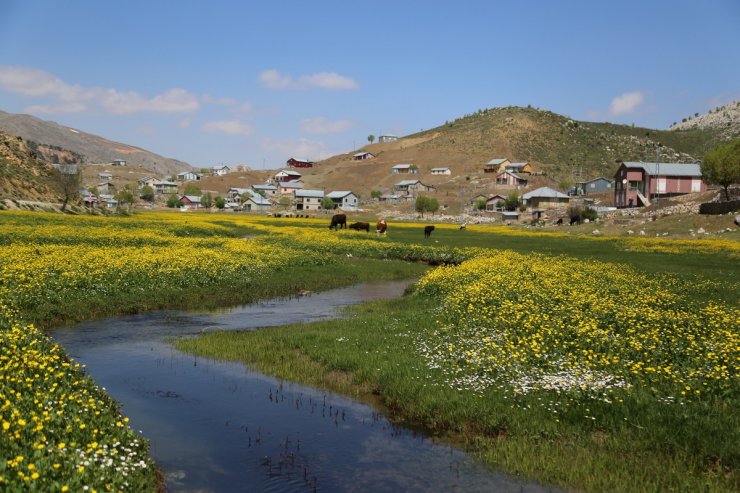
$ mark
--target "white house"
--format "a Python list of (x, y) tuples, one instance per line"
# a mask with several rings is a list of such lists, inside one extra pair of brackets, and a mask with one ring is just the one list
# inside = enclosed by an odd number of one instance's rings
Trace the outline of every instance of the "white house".
[(451, 171), (449, 167), (440, 167), (438, 168), (432, 168), (431, 173), (433, 175), (451, 175)]
[(378, 138), (378, 142), (381, 143), (392, 142), (398, 140), (398, 136), (389, 134), (384, 134), (386, 135), (380, 135)]
[(230, 172), (230, 168), (229, 167), (225, 165), (220, 165), (222, 166), (215, 166), (211, 167), (212, 173), (215, 176), (223, 176), (229, 173)]
[(115, 159), (111, 164), (114, 166), (126, 166), (127, 163), (126, 160), (122, 159)]
[(336, 208), (337, 207), (346, 210), (356, 210), (358, 206), (359, 201), (359, 197), (351, 191), (333, 191), (326, 195), (334, 202)]
[(176, 177), (177, 181), (196, 181), (201, 179), (202, 175), (198, 173), (196, 173), (192, 171), (188, 171), (186, 172), (182, 172), (177, 174)]
[(178, 187), (177, 183), (172, 182), (164, 180), (154, 180), (151, 186), (153, 187), (156, 194), (173, 194), (178, 192)]
[(108, 172), (101, 172), (99, 173), (98, 174), (98, 178), (102, 180), (108, 180), (112, 179), (113, 176), (112, 173)]
[(296, 190), (293, 192), (294, 198), (295, 210), (303, 211), (312, 210), (317, 210), (321, 209), (321, 203), (325, 193), (321, 190)]
[(245, 199), (242, 203), (242, 209), (245, 211), (260, 211), (267, 210), (271, 208), (271, 202), (266, 198), (257, 193), (252, 193), (249, 198)]
[(568, 207), (570, 200), (569, 196), (556, 190), (546, 187), (542, 187), (522, 195), (522, 201), (529, 209), (560, 209)]

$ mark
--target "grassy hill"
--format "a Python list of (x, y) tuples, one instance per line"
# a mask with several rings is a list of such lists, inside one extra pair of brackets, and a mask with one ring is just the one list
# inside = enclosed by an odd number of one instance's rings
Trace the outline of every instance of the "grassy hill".
[[(533, 108), (504, 107), (485, 110), (445, 123), (441, 126), (405, 137), (394, 142), (368, 145), (362, 148), (376, 155), (375, 159), (353, 162), (351, 153), (334, 156), (303, 172), (307, 188), (322, 188), (326, 190), (354, 190), (367, 198), (371, 190), (391, 191), (395, 182), (411, 176), (391, 175), (391, 166), (401, 163), (415, 164), (420, 172), (412, 177), (437, 187), (437, 195), (442, 203), (454, 206), (480, 193), (508, 193), (509, 189), (496, 186), (494, 174), (483, 173), (483, 164), (494, 158), (506, 157), (513, 161), (530, 161), (536, 174), (530, 178), (528, 189), (546, 185), (555, 187), (601, 176), (612, 178), (621, 161), (656, 161), (671, 162), (694, 162), (719, 143), (740, 134), (740, 128), (693, 127), (684, 129), (660, 130), (607, 123), (576, 121), (565, 116)], [(432, 167), (451, 167), (452, 176), (432, 176)]]

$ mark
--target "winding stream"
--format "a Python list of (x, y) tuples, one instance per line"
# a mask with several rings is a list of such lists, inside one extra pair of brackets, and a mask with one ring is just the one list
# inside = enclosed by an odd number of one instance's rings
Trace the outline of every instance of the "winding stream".
[(297, 384), (283, 382), (251, 370), (240, 364), (201, 359), (178, 351), (166, 342), (168, 338), (192, 335), (208, 330), (252, 329), (335, 317), (339, 307), (377, 299), (401, 296), (408, 282), (367, 283), (291, 299), (281, 299), (206, 313), (166, 311), (102, 320), (54, 330), (51, 335), (77, 362), (84, 363), (92, 377), (122, 404), (132, 426), (151, 442), (151, 454), (165, 474), (168, 491), (196, 492), (223, 491), (248, 492), (543, 492), (551, 489), (491, 472), (476, 464), (468, 454), (392, 424), (372, 408), (356, 401)]

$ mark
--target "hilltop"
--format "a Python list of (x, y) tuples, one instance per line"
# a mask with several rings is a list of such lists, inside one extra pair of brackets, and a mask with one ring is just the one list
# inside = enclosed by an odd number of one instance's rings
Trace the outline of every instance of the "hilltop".
[(696, 114), (683, 119), (680, 123), (674, 123), (670, 129), (674, 131), (680, 131), (696, 129), (703, 129), (715, 132), (723, 138), (728, 139), (740, 135), (740, 101), (735, 101), (728, 104), (711, 109), (708, 113), (701, 115)]
[(35, 151), (38, 157), (49, 162), (88, 164), (97, 164), (110, 163), (117, 159), (125, 159), (128, 165), (140, 166), (162, 175), (168, 175), (193, 168), (185, 162), (161, 156), (141, 148), (113, 141), (50, 121), (42, 120), (31, 115), (13, 114), (0, 111), (0, 130), (23, 137)]

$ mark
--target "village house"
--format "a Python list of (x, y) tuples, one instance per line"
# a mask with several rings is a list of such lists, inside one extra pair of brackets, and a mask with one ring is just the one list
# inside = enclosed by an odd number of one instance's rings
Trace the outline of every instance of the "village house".
[(79, 191), (79, 192), (83, 205), (87, 207), (93, 207), (97, 206), (98, 202), (98, 197), (94, 194), (92, 194), (88, 189), (83, 189)]
[(304, 187), (302, 180), (295, 180), (293, 181), (279, 182), (277, 186), (277, 190), (280, 195), (288, 194), (292, 194), (295, 190), (302, 190)]
[(126, 160), (122, 159), (116, 159), (110, 164), (113, 166), (126, 166), (127, 163)]
[(326, 195), (334, 202), (336, 208), (340, 208), (346, 210), (356, 210), (358, 206), (359, 201), (359, 197), (354, 193), (350, 191), (333, 191)]
[(392, 174), (415, 174), (418, 172), (418, 168), (412, 164), (398, 164), (392, 167)]
[(567, 208), (570, 202), (570, 197), (567, 195), (548, 187), (542, 187), (522, 195), (522, 202), (527, 208), (532, 210), (539, 209), (562, 209)]
[(379, 202), (387, 202), (396, 203), (400, 202), (401, 198), (401, 196), (396, 194), (383, 194), (378, 198)]
[(264, 184), (256, 184), (251, 186), (251, 189), (257, 193), (265, 197), (273, 197), (277, 195), (277, 186), (267, 183)]
[(162, 195), (169, 194), (176, 194), (178, 191), (178, 187), (177, 183), (165, 180), (154, 180), (151, 186), (154, 190), (156, 194)]
[(292, 167), (305, 168), (312, 168), (314, 163), (306, 159), (291, 158), (287, 160), (287, 165)]
[(177, 174), (176, 177), (177, 181), (183, 182), (186, 181), (196, 181), (201, 179), (202, 175), (198, 173), (196, 173), (192, 171), (185, 171), (187, 172), (182, 172)]
[(504, 170), (506, 165), (511, 163), (507, 158), (494, 158), (484, 165), (484, 173), (497, 173)]
[(282, 170), (277, 173), (273, 177), (275, 181), (280, 182), (300, 180), (302, 176), (299, 172), (291, 170)]
[(115, 191), (115, 185), (111, 182), (107, 181), (105, 182), (101, 182), (96, 185), (99, 194), (113, 194)]
[(378, 142), (381, 143), (385, 143), (390, 142), (397, 141), (399, 137), (395, 135), (387, 134), (383, 134), (385, 135), (380, 135), (378, 138)]
[(325, 193), (321, 190), (295, 190), (293, 193), (295, 210), (299, 211), (320, 210), (321, 208), (321, 203)]
[(568, 190), (568, 195), (583, 195), (585, 194), (603, 192), (613, 190), (613, 186), (614, 182), (603, 177), (599, 177), (585, 182), (577, 182), (575, 186)]
[(113, 176), (112, 173), (108, 172), (101, 172), (99, 173), (98, 174), (98, 179), (104, 180), (108, 180), (112, 179)]
[(201, 206), (201, 197), (192, 195), (184, 195), (179, 199), (184, 208), (193, 209), (199, 209)]
[(394, 190), (404, 193), (408, 195), (415, 196), (417, 192), (425, 192), (433, 190), (435, 188), (433, 186), (424, 184), (419, 180), (404, 180), (399, 182), (394, 185)]
[(516, 163), (509, 163), (503, 166), (504, 171), (509, 171), (513, 173), (523, 173), (532, 174), (532, 167), (530, 163), (526, 162), (518, 162)]
[(226, 207), (232, 208), (236, 208), (241, 206), (242, 201), (242, 197), (246, 195), (250, 195), (254, 192), (248, 188), (243, 188), (231, 187), (227, 192), (225, 200)]
[(154, 188), (154, 183), (159, 180), (152, 177), (148, 176), (141, 178), (137, 180), (137, 185), (139, 190), (148, 185), (149, 186), (153, 188)]
[(431, 174), (434, 175), (451, 175), (451, 171), (449, 167), (439, 167), (435, 168), (431, 168)]
[(652, 200), (697, 192), (705, 192), (707, 188), (701, 177), (700, 164), (629, 162), (623, 162), (617, 170), (614, 183), (615, 203), (618, 208), (650, 205)]
[(227, 174), (231, 171), (229, 167), (225, 165), (221, 165), (219, 166), (215, 166), (211, 167), (211, 171), (213, 176), (223, 176)]
[(362, 151), (357, 153), (353, 155), (353, 160), (364, 160), (371, 159), (375, 157), (372, 153), (366, 151)]
[(486, 198), (485, 211), (503, 211), (503, 204), (507, 198), (502, 195), (498, 194)]
[(496, 176), (496, 184), (501, 186), (514, 187), (525, 187), (528, 182), (527, 178), (519, 174), (509, 171), (503, 171)]
[(114, 209), (118, 207), (118, 202), (112, 194), (99, 194), (98, 196), (100, 204), (104, 204), (106, 208), (110, 209)]
[(259, 211), (270, 210), (272, 203), (266, 198), (257, 193), (252, 193), (249, 197), (243, 201), (241, 206), (242, 210), (247, 211)]

